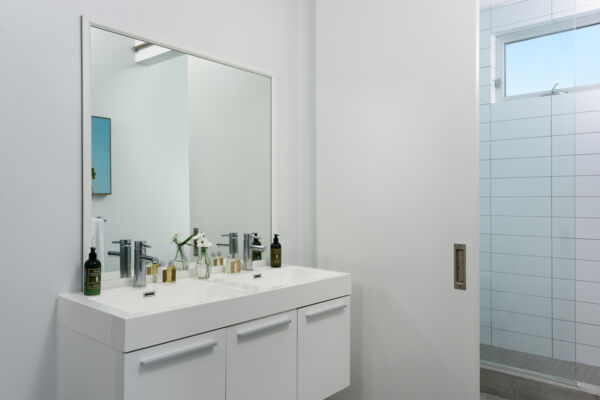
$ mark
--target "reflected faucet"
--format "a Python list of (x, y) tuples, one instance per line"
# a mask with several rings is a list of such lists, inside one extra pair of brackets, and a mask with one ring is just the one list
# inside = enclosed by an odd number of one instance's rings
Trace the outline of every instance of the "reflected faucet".
[(144, 241), (136, 241), (134, 244), (134, 277), (133, 286), (140, 287), (146, 287), (146, 270), (145, 266), (146, 262), (153, 262), (157, 263), (159, 262), (158, 258), (152, 256), (146, 255), (146, 249), (152, 247)]
[(217, 243), (217, 246), (222, 247), (228, 247), (229, 251), (230, 258), (234, 259), (236, 256), (238, 252), (238, 233), (236, 232), (229, 232), (231, 233), (220, 235), (223, 237), (228, 237), (228, 243)]
[(120, 278), (127, 278), (131, 276), (131, 239), (121, 239), (121, 240), (111, 242), (114, 244), (119, 244), (119, 251), (109, 251), (106, 253), (110, 256), (119, 256), (120, 260)]
[(257, 251), (264, 252), (266, 249), (266, 247), (261, 245), (255, 245), (251, 243), (256, 239), (261, 239), (255, 234), (244, 234), (243, 262), (243, 267), (242, 265), (243, 270), (249, 271), (253, 271), (252, 260), (252, 251)]

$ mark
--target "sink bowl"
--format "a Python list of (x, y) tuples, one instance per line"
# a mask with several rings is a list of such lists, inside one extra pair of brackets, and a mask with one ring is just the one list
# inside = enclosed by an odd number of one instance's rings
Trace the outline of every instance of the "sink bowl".
[(211, 282), (249, 292), (255, 292), (265, 290), (269, 290), (303, 284), (339, 276), (337, 272), (314, 268), (294, 266), (285, 266), (281, 268), (258, 268), (253, 271), (244, 272), (239, 274), (223, 275), (211, 279)]
[(143, 288), (125, 287), (103, 291), (101, 295), (88, 298), (91, 303), (95, 303), (101, 307), (107, 307), (115, 311), (124, 313), (131, 316), (145, 314), (162, 312), (188, 306), (224, 300), (244, 295), (248, 292), (231, 286), (215, 285), (205, 281), (187, 279), (169, 285), (157, 284), (150, 284)]

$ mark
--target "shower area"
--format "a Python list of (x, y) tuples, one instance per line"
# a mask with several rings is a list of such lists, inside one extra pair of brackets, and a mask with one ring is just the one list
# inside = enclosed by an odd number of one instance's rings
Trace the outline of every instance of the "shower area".
[(482, 0), (480, 14), (480, 275), (481, 366), (540, 377), (572, 385), (600, 388), (600, 0)]

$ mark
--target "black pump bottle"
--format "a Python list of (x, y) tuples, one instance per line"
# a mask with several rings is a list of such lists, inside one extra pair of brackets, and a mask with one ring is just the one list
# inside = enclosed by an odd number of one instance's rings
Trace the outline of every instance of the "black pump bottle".
[(84, 295), (88, 296), (91, 295), (99, 295), (101, 290), (101, 263), (97, 259), (96, 249), (92, 246), (89, 256), (88, 260), (84, 263)]
[(273, 242), (271, 245), (271, 267), (277, 267), (275, 268), (281, 267), (282, 261), (281, 255), (282, 247), (280, 243), (279, 244), (278, 234), (275, 234), (274, 237)]

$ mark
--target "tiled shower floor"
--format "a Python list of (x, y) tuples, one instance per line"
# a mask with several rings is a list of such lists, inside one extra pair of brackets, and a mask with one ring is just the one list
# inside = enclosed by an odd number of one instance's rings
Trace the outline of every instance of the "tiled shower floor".
[(481, 345), (480, 349), (481, 353), (481, 360), (533, 372), (540, 374), (559, 378), (568, 381), (576, 381), (594, 385), (600, 386), (600, 368), (583, 364), (560, 360), (543, 356), (539, 356), (527, 353), (504, 349), (487, 345)]

